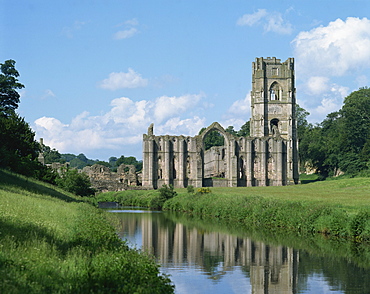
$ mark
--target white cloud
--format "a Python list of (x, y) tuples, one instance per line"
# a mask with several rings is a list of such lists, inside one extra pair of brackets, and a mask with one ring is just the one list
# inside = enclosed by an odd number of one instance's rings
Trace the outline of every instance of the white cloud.
[(131, 29), (127, 29), (119, 31), (114, 34), (113, 38), (117, 40), (126, 39), (132, 37), (139, 32), (138, 31), (136, 28), (129, 28)]
[(251, 99), (250, 93), (248, 93), (245, 97), (244, 99), (236, 100), (229, 108), (223, 116), (223, 120), (220, 122), (223, 127), (226, 128), (229, 126), (234, 126), (234, 130), (239, 130), (242, 125), (247, 121), (250, 119), (250, 115)]
[(228, 113), (234, 116), (244, 116), (249, 115), (250, 111), (251, 102), (251, 98), (250, 93), (248, 93), (245, 98), (240, 100), (236, 100), (230, 107), (228, 110)]
[[(325, 119), (326, 115), (332, 112), (337, 111), (342, 107), (344, 98), (348, 95), (350, 91), (348, 87), (341, 86), (335, 83), (329, 83), (329, 80), (325, 80), (323, 85), (319, 79), (316, 83), (319, 86), (313, 90), (313, 92), (309, 89), (305, 93), (305, 87), (303, 86), (300, 87), (299, 92), (301, 93), (300, 97), (306, 97), (303, 101), (299, 100), (298, 102), (300, 106), (307, 110), (310, 114), (309, 121), (315, 123), (320, 122)], [(313, 86), (315, 83), (314, 83), (310, 86)]]
[(177, 97), (159, 97), (153, 101), (148, 100), (134, 101), (126, 97), (117, 98), (111, 101), (111, 109), (107, 112), (98, 116), (93, 116), (87, 111), (83, 112), (72, 119), (70, 123), (65, 124), (55, 118), (49, 117), (42, 117), (36, 120), (33, 127), (38, 137), (44, 138), (45, 144), (58, 150), (63, 153), (69, 152), (77, 154), (83, 152), (98, 152), (108, 151), (112, 155), (112, 150), (122, 150), (129, 148), (133, 150), (132, 155), (141, 158), (141, 150), (142, 134), (147, 132), (147, 129), (151, 122), (155, 124), (155, 134), (168, 134), (192, 136), (198, 133), (205, 123), (205, 118), (191, 114), (195, 108), (202, 108), (200, 101), (204, 96), (203, 94), (193, 95), (190, 94)]
[(123, 23), (126, 25), (136, 26), (140, 24), (139, 23), (137, 19), (135, 18), (128, 20)]
[(264, 30), (267, 32), (274, 32), (280, 34), (291, 34), (293, 30), (292, 25), (288, 22), (284, 21), (282, 15), (279, 13), (274, 12), (268, 15), (267, 19), (266, 17), (267, 22), (264, 26)]
[(370, 20), (366, 18), (362, 18), (348, 17), (345, 21), (338, 19), (328, 24), (328, 26), (321, 26), (313, 29), (307, 32), (300, 32), (293, 41), (295, 55), (297, 62), (297, 68), (300, 74), (342, 76), (352, 71), (362, 69), (370, 66)]
[(124, 29), (117, 32), (113, 35), (113, 39), (118, 40), (130, 38), (139, 33), (139, 30), (136, 28), (139, 24), (138, 20), (134, 18), (126, 21), (124, 23), (117, 25), (126, 27)]
[(110, 73), (108, 78), (103, 80), (100, 84), (99, 86), (104, 89), (115, 90), (125, 88), (134, 88), (143, 87), (147, 86), (148, 82), (148, 80), (141, 77), (141, 75), (135, 72), (133, 69), (129, 68), (127, 73), (121, 72), (117, 72), (119, 73), (114, 72)]
[(254, 26), (252, 25), (259, 23), (265, 16), (266, 18), (267, 13), (266, 9), (258, 9), (258, 11), (252, 14), (245, 14), (237, 20), (237, 25), (242, 26), (246, 26), (244, 25), (250, 26)]
[[(294, 48), (296, 63), (297, 89), (299, 104), (311, 113), (309, 120), (312, 122), (320, 122), (331, 112), (339, 110), (343, 104), (343, 100), (351, 91), (348, 86), (353, 81), (359, 85), (365, 85), (367, 80), (365, 73), (370, 65), (370, 19), (364, 18), (349, 17), (344, 20), (338, 19), (329, 23), (326, 27), (322, 25), (309, 31), (304, 32), (300, 32), (292, 42)], [(346, 81), (347, 85), (342, 85), (343, 81), (343, 76), (346, 76)], [(304, 81), (300, 85), (299, 81)]]
[(329, 90), (330, 86), (328, 83), (330, 78), (326, 77), (315, 76), (309, 78), (307, 84), (307, 89), (310, 94), (314, 95), (318, 95)]
[(163, 96), (156, 99), (154, 111), (154, 115), (156, 120), (160, 122), (169, 117), (180, 114), (188, 110), (193, 108), (200, 100), (203, 96), (202, 94), (194, 95), (185, 95), (178, 97), (173, 97)]
[(274, 32), (280, 34), (291, 34), (293, 30), (292, 25), (288, 21), (284, 20), (281, 13), (277, 12), (269, 12), (265, 9), (258, 9), (258, 11), (252, 14), (246, 14), (241, 17), (237, 20), (237, 25), (242, 26), (246, 26), (263, 25), (265, 32)]

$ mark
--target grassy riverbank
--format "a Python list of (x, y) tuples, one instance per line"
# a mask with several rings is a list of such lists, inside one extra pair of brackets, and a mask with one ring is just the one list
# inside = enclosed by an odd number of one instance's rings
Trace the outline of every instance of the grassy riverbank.
[[(242, 224), (250, 226), (292, 231), (299, 233), (316, 233), (347, 238), (352, 238), (358, 241), (370, 240), (370, 178), (353, 178), (351, 179), (327, 180), (301, 185), (278, 187), (211, 188), (212, 193), (207, 194), (187, 193), (187, 189), (176, 189), (178, 195), (164, 203), (163, 209), (178, 211), (214, 217), (227, 220), (236, 221)], [(117, 193), (101, 194), (101, 199), (117, 200), (123, 205), (142, 205), (149, 207), (150, 199), (159, 195), (156, 191), (125, 191)]]
[(158, 265), (149, 257), (142, 253), (128, 248), (125, 243), (120, 240), (102, 212), (85, 202), (85, 198), (80, 198), (45, 184), (0, 170), (0, 293), (170, 293), (174, 291), (169, 279), (159, 273)]

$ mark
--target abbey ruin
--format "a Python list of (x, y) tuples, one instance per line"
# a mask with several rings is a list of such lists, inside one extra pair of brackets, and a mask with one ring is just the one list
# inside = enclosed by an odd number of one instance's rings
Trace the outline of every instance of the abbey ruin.
[[(153, 123), (148, 129), (148, 133), (143, 135), (143, 164), (142, 183), (143, 187), (156, 189), (164, 184), (171, 184), (175, 187), (186, 187), (190, 185), (197, 187), (210, 187), (221, 186), (225, 187), (252, 186), (278, 186), (298, 183), (299, 178), (298, 169), (298, 146), (296, 130), (296, 116), (295, 109), (296, 105), (294, 69), (294, 58), (288, 58), (284, 63), (274, 57), (272, 58), (257, 58), (252, 64), (252, 81), (251, 102), (250, 137), (237, 137), (229, 133), (217, 122), (213, 123), (200, 134), (192, 137), (164, 135), (156, 136), (153, 131)], [(224, 145), (205, 150), (204, 140), (211, 131), (218, 131), (224, 138)]]

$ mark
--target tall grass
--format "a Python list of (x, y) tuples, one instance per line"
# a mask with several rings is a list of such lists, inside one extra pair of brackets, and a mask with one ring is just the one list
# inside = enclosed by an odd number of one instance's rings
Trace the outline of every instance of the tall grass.
[(272, 229), (276, 228), (303, 233), (317, 233), (348, 238), (353, 238), (357, 240), (370, 240), (370, 179), (344, 179), (339, 181), (317, 182), (305, 185), (281, 187), (231, 188), (213, 188), (211, 194), (191, 194), (180, 191), (179, 196), (169, 200), (164, 204), (163, 209), (188, 212), (195, 214), (215, 217), (240, 222), (248, 226), (264, 227)]
[(84, 202), (84, 199), (29, 179), (0, 170), (0, 293), (173, 293), (173, 286), (167, 276), (159, 274), (159, 268), (152, 258), (136, 250), (129, 249), (124, 242), (119, 239), (114, 229), (107, 220), (104, 213)]

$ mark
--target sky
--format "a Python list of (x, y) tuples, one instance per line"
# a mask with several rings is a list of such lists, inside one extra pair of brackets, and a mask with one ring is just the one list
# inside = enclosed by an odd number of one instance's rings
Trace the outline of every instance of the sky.
[(250, 101), (252, 62), (258, 57), (275, 57), (283, 61), (292, 56), (295, 60), (296, 91), (298, 104), (310, 113), (309, 122), (318, 124), (330, 113), (342, 108), (344, 98), (361, 87), (370, 86), (370, 0), (310, 0), (253, 1), (229, 0), (41, 0), (0, 0), (0, 63), (13, 58), (20, 74), (19, 81), (26, 87), (20, 91), (21, 99), (18, 112), (30, 125), (36, 134), (36, 139), (43, 138), (45, 144), (63, 153), (84, 154), (89, 158), (107, 161), (111, 156), (133, 156), (142, 160), (142, 136), (153, 122), (155, 135), (196, 135), (202, 127), (206, 127), (216, 121), (225, 127), (232, 125), (236, 131), (250, 118)]

